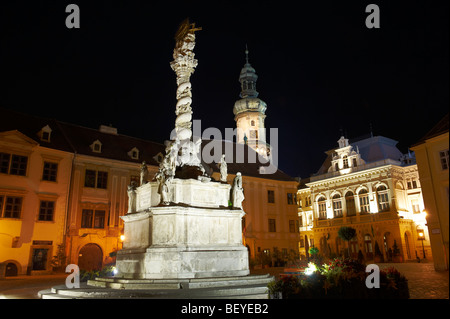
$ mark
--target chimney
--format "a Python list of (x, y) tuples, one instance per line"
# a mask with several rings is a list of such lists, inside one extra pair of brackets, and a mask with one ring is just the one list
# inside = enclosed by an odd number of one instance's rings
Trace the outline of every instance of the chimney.
[(109, 126), (104, 125), (100, 125), (99, 130), (100, 132), (105, 133), (116, 135), (118, 134), (117, 128), (113, 127), (111, 123)]

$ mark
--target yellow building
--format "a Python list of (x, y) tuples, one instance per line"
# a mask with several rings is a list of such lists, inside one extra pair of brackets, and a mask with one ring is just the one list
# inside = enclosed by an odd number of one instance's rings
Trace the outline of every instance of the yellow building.
[(4, 109), (0, 109), (0, 277), (25, 274), (45, 274), (52, 271), (52, 257), (57, 254), (58, 246), (64, 243), (64, 229), (69, 196), (69, 189), (73, 156), (70, 146), (62, 135), (62, 131), (56, 121), (27, 116)]
[(430, 236), (432, 253), (433, 253), (434, 265), (436, 270), (448, 270), (449, 256), (449, 149), (449, 115), (447, 115), (410, 149), (415, 151), (425, 205), (427, 224)]
[[(426, 221), (418, 170), (412, 154), (403, 155), (396, 147), (397, 142), (382, 136), (372, 136), (351, 142), (343, 137), (338, 141), (339, 147), (326, 152), (328, 156), (319, 171), (308, 180), (301, 183), (298, 193), (300, 203), (299, 214), (301, 221), (300, 235), (302, 239), (300, 243), (302, 255), (307, 256), (307, 249), (312, 246), (317, 247), (322, 254), (332, 256), (346, 254), (349, 250), (351, 257), (357, 257), (360, 250), (365, 260), (374, 260), (377, 250), (381, 253), (380, 260), (412, 260), (418, 257), (431, 259), (431, 254), (428, 231), (425, 225)], [(337, 236), (341, 226), (348, 226), (355, 229), (357, 235), (347, 243)]]
[[(248, 248), (251, 261), (254, 266), (265, 262), (269, 265), (283, 263), (298, 256), (299, 230), (297, 211), (296, 194), (298, 182), (280, 170), (278, 170), (273, 174), (259, 174), (259, 167), (264, 164), (258, 163), (249, 163), (247, 154), (255, 151), (246, 145), (245, 150), (245, 163), (228, 162), (228, 175), (227, 182), (231, 185), (236, 173), (241, 171), (245, 198), (243, 202), (243, 208), (246, 214), (243, 218), (243, 237), (244, 245)], [(214, 172), (211, 177), (219, 181), (220, 175), (216, 165), (210, 165)]]
[(131, 181), (139, 182), (140, 168), (143, 161), (148, 164), (149, 178), (153, 177), (157, 170), (157, 155), (164, 153), (164, 145), (119, 134), (116, 128), (101, 125), (98, 130), (78, 126), (65, 123), (60, 124), (75, 150), (70, 188), (70, 202), (68, 213), (66, 236), (66, 246), (68, 257), (68, 263), (73, 263), (86, 270), (95, 269), (100, 269), (105, 265), (115, 262), (114, 252), (122, 248), (120, 237), (123, 232), (123, 222), (119, 217), (126, 214), (128, 209), (128, 201), (127, 188)]

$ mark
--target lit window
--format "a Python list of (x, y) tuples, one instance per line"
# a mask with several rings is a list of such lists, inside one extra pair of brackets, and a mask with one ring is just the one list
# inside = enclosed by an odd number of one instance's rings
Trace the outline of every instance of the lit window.
[(380, 212), (389, 211), (390, 207), (389, 206), (389, 202), (388, 191), (386, 187), (384, 186), (379, 186), (377, 189), (378, 206)]
[(326, 201), (324, 197), (321, 197), (318, 201), (318, 205), (319, 219), (326, 219), (327, 217), (326, 205)]
[(349, 167), (348, 163), (348, 159), (347, 156), (344, 156), (343, 159), (343, 168), (347, 168)]
[(360, 207), (360, 212), (362, 213), (366, 213), (370, 212), (370, 207), (368, 194), (367, 190), (363, 189), (357, 194), (359, 195)]
[(449, 167), (449, 149), (442, 151), (439, 152), (440, 157), (441, 167), (443, 170), (447, 170)]
[(342, 203), (341, 198), (339, 194), (337, 194), (333, 196), (333, 211), (334, 217), (342, 217)]

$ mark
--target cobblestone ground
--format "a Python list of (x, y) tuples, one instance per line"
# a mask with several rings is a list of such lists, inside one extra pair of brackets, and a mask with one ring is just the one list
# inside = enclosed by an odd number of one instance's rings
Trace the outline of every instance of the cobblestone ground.
[[(449, 299), (449, 271), (435, 271), (433, 263), (429, 262), (423, 263), (382, 263), (378, 264), (381, 270), (393, 266), (408, 279), (408, 285), (411, 299)], [(272, 268), (252, 270), (252, 274), (260, 274), (269, 273), (275, 277), (284, 271), (284, 267), (274, 267)]]
[(430, 263), (380, 263), (379, 266), (381, 270), (391, 266), (395, 267), (396, 269), (408, 279), (408, 285), (411, 299), (449, 299), (449, 271), (435, 271), (433, 263), (429, 262)]

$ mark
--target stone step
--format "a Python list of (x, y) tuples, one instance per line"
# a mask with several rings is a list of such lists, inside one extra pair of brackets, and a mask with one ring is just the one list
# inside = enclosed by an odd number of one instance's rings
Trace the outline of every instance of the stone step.
[[(262, 276), (266, 278), (256, 278), (253, 280), (217, 280), (222, 284), (229, 282), (234, 283), (231, 285), (225, 285), (217, 287), (202, 287), (197, 285), (192, 289), (187, 288), (175, 289), (117, 289), (97, 287), (82, 283), (80, 288), (67, 289), (64, 285), (54, 287), (50, 289), (39, 292), (39, 296), (43, 299), (65, 299), (69, 298), (76, 299), (80, 298), (93, 299), (131, 299), (129, 298), (143, 299), (229, 299), (268, 298), (268, 291), (267, 284), (273, 278), (266, 276)], [(198, 284), (203, 281), (197, 279), (193, 284)], [(207, 280), (207, 282), (214, 284), (214, 280)], [(135, 286), (136, 282), (130, 284)], [(240, 285), (236, 283), (240, 281)]]

